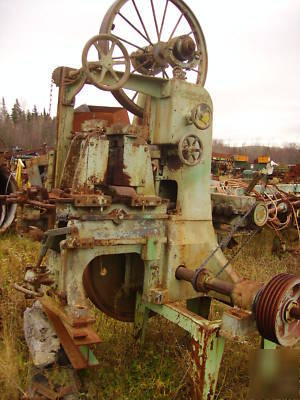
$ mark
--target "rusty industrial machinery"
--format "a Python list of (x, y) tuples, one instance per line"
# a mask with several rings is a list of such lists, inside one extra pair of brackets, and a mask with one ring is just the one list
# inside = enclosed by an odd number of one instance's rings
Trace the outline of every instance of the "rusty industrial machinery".
[[(14, 177), (6, 163), (0, 159), (0, 196), (10, 196), (14, 194), (17, 190), (17, 185)], [(15, 203), (8, 203), (0, 203), (0, 234), (6, 231), (11, 225), (14, 220), (16, 212), (17, 206)]]
[[(154, 2), (117, 0), (106, 13), (99, 34), (87, 41), (82, 54), (82, 68), (60, 67), (53, 72), (53, 79), (59, 90), (57, 118), (57, 144), (52, 186), (47, 189), (36, 186), (23, 191), (15, 201), (20, 203), (24, 213), (35, 212), (37, 221), (43, 222), (45, 231), (40, 255), (35, 265), (27, 268), (24, 283), (16, 284), (16, 288), (37, 301), (24, 315), (25, 335), (35, 366), (44, 367), (55, 363), (61, 345), (75, 371), (96, 365), (97, 361), (90, 347), (100, 340), (94, 330), (89, 299), (102, 311), (115, 319), (134, 323), (134, 335), (142, 343), (144, 339), (148, 317), (158, 313), (191, 334), (195, 399), (213, 399), (215, 391), (225, 338), (243, 341), (248, 334), (258, 331), (268, 346), (293, 346), (298, 342), (300, 334), (300, 276), (278, 274), (267, 282), (257, 282), (245, 279), (236, 272), (221, 251), (235, 231), (218, 244), (212, 221), (211, 166), (213, 105), (209, 94), (204, 87), (207, 69), (207, 54), (204, 36), (196, 17), (182, 0), (159, 1), (160, 20)], [(132, 124), (98, 119), (83, 122), (80, 128), (73, 129), (74, 107), (76, 96), (87, 85), (94, 85), (101, 90), (110, 91), (124, 108), (136, 115)], [(247, 220), (257, 229), (268, 221), (268, 208), (257, 198), (248, 196), (246, 201), (236, 203), (240, 210), (236, 215), (235, 229)], [(63, 398), (73, 392), (73, 387), (54, 392), (47, 383), (35, 382), (31, 388), (32, 398)], [(208, 320), (209, 308), (211, 298), (227, 305), (220, 320)], [(147, 12), (147, 5), (153, 18), (153, 29), (143, 20), (142, 11)], [(223, 206), (221, 194), (216, 193), (219, 203), (213, 206)], [(170, 13), (173, 26), (168, 26), (166, 20)], [(43, 334), (36, 332), (38, 326), (44, 327)], [(139, 24), (132, 23), (131, 15), (136, 17)], [(127, 27), (133, 34), (126, 36)]]

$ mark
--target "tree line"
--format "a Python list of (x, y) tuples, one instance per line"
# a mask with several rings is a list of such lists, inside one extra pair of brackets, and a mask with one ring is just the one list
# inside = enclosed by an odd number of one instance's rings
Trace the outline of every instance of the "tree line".
[[(17, 146), (23, 149), (35, 149), (41, 147), (46, 143), (49, 147), (55, 146), (55, 129), (56, 119), (51, 117), (45, 110), (40, 113), (35, 105), (31, 111), (22, 109), (18, 98), (9, 112), (3, 97), (0, 106), (0, 150), (9, 150)], [(280, 147), (254, 145), (232, 146), (221, 140), (213, 140), (213, 152), (235, 155), (233, 154), (244, 154), (249, 156), (249, 160), (252, 162), (259, 156), (270, 156), (272, 160), (278, 163), (293, 164), (300, 163), (300, 145), (293, 143)]]
[(272, 146), (254, 145), (232, 146), (228, 144), (221, 140), (213, 140), (213, 151), (217, 153), (221, 153), (235, 155), (246, 155), (249, 157), (249, 161), (252, 162), (260, 156), (268, 156), (275, 162), (279, 164), (300, 164), (300, 145), (295, 143), (286, 144), (281, 147)]
[(53, 118), (44, 110), (40, 113), (35, 105), (32, 110), (24, 110), (17, 98), (10, 112), (7, 107), (3, 96), (2, 98), (0, 108), (0, 150), (10, 150), (14, 147), (19, 147), (23, 149), (35, 149), (40, 147), (45, 143), (50, 147), (54, 146), (55, 140), (55, 118)]

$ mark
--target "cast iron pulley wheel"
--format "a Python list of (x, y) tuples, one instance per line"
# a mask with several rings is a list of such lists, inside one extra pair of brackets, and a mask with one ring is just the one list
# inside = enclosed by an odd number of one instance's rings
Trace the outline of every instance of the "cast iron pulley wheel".
[(193, 134), (187, 134), (182, 137), (178, 145), (178, 153), (179, 157), (182, 162), (183, 163), (190, 166), (194, 166), (198, 164), (200, 162), (202, 155), (203, 150), (201, 141), (197, 135)]
[[(198, 20), (183, 0), (116, 0), (106, 13), (100, 29), (100, 33), (107, 34), (112, 34), (122, 42), (126, 47), (134, 67), (132, 72), (152, 76), (156, 76), (166, 79), (171, 78), (175, 68), (181, 69), (186, 76), (186, 80), (204, 86), (207, 73), (207, 50), (204, 36)], [(143, 108), (137, 102), (138, 92), (120, 89), (113, 92), (114, 97), (128, 110), (139, 117), (143, 117)], [(170, 45), (173, 50), (168, 53)]]
[[(105, 91), (113, 91), (122, 87), (128, 79), (130, 74), (130, 59), (127, 51), (124, 45), (117, 39), (111, 35), (105, 34), (101, 34), (91, 38), (86, 44), (83, 50), (82, 57), (82, 66), (89, 80), (97, 87)], [(95, 52), (94, 57), (98, 57), (98, 61), (89, 61), (89, 54), (90, 56), (93, 50)], [(107, 75), (111, 75), (112, 82), (107, 83), (105, 79)], [(123, 68), (122, 74), (118, 74), (115, 69), (116, 66), (119, 70)]]
[(138, 254), (119, 254), (115, 255), (106, 255), (98, 257), (92, 260), (86, 268), (83, 275), (83, 283), (86, 293), (89, 298), (95, 305), (99, 309), (109, 316), (118, 320), (128, 322), (133, 322), (134, 320), (136, 297), (137, 292), (142, 290), (144, 271), (144, 264)]
[(300, 276), (283, 273), (275, 276), (269, 281), (258, 295), (255, 307), (257, 326), (260, 333), (263, 337), (274, 342), (287, 347), (295, 345), (299, 341), (300, 335), (300, 319), (292, 313), (296, 310), (300, 311)]

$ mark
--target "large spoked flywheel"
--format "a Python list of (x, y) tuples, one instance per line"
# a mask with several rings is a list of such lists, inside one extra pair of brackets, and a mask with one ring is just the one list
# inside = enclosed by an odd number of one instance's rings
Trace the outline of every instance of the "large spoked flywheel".
[(102, 311), (108, 315), (118, 320), (132, 322), (134, 319), (136, 296), (137, 291), (142, 290), (144, 271), (144, 267), (143, 262), (138, 254), (120, 254), (118, 255), (106, 255), (97, 257), (91, 261), (85, 270), (83, 277), (83, 284), (87, 295), (92, 302)]
[[(104, 17), (99, 33), (113, 35), (124, 45), (130, 57), (133, 68), (130, 72), (151, 76), (155, 76), (167, 79), (174, 77), (180, 78), (203, 86), (206, 80), (207, 68), (207, 53), (205, 39), (198, 20), (186, 4), (181, 0), (117, 0), (110, 8)], [(123, 89), (113, 91), (114, 96), (127, 110), (140, 117), (143, 117), (143, 108), (137, 103), (138, 93)]]

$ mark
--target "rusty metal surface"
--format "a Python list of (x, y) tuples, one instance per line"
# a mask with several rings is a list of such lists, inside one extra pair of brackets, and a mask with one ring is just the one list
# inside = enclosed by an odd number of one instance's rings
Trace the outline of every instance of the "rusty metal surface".
[[(96, 258), (88, 265), (83, 275), (83, 283), (87, 294), (90, 299), (97, 307), (108, 315), (116, 319), (129, 322), (134, 320), (136, 293), (142, 290), (144, 270), (143, 269), (143, 262), (137, 254), (122, 255), (109, 255)], [(126, 274), (131, 274), (130, 279), (130, 284), (126, 287), (125, 278)]]
[(128, 113), (124, 108), (119, 107), (115, 107), (93, 106), (89, 105), (85, 107), (80, 107), (76, 108), (74, 113), (73, 130), (75, 132), (80, 132), (81, 130), (82, 124), (86, 121), (94, 119), (107, 121), (108, 126), (118, 123), (125, 124), (130, 124)]
[(77, 347), (67, 331), (65, 327), (59, 318), (51, 311), (47, 307), (43, 306), (45, 311), (55, 330), (68, 357), (74, 369), (84, 369), (88, 367), (88, 364), (86, 360), (83, 356), (79, 348)]

